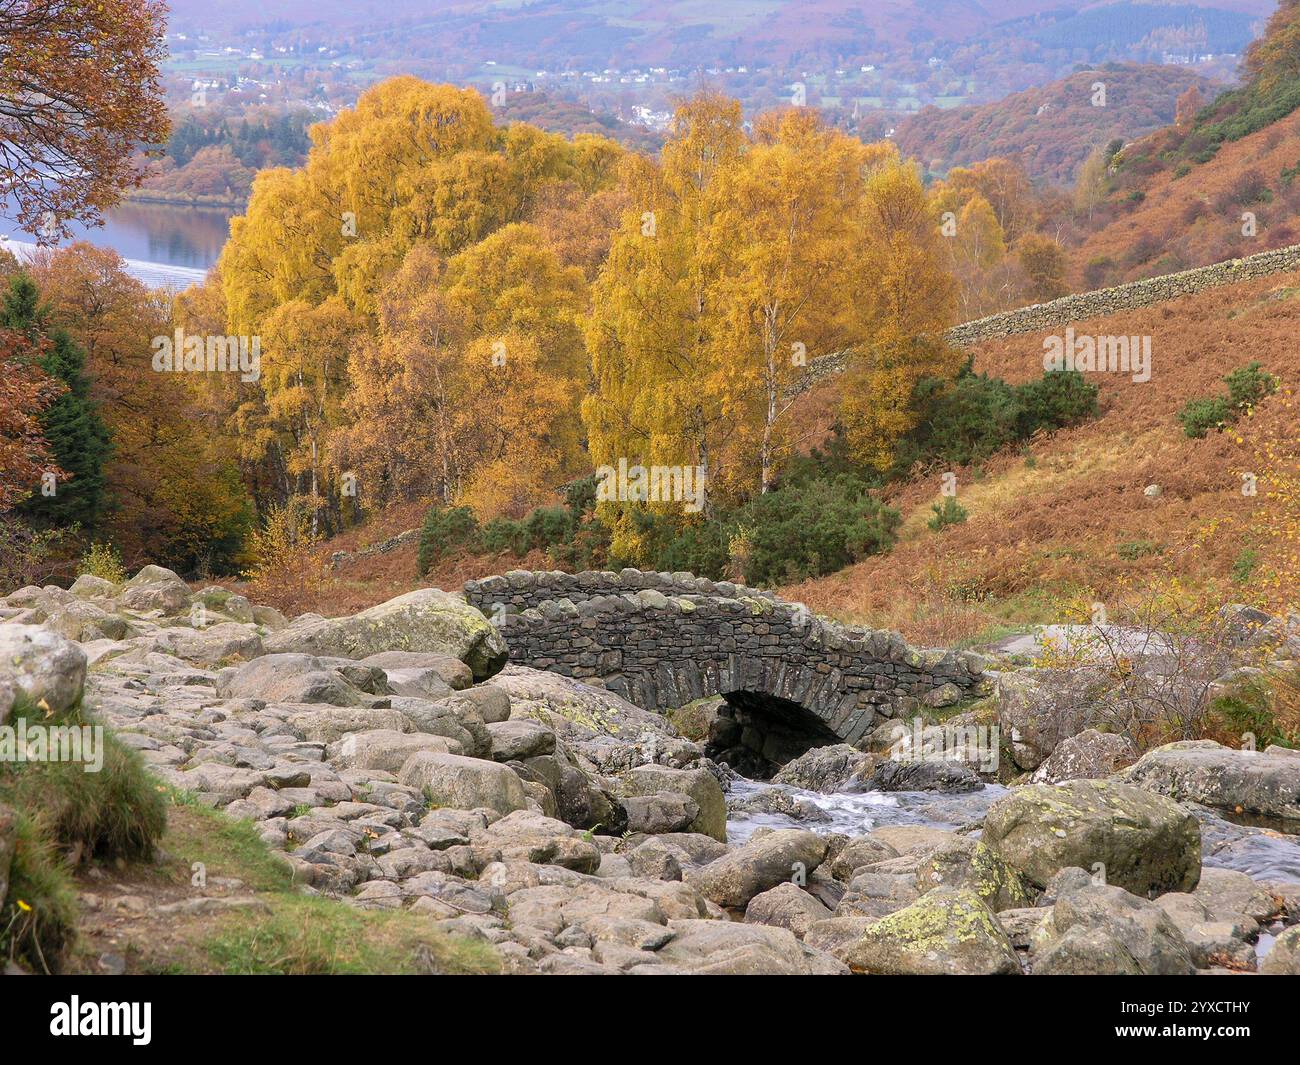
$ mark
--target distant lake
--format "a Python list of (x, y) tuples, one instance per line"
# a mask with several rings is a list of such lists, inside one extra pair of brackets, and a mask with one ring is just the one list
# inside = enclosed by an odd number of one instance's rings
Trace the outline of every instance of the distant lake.
[[(206, 270), (215, 263), (229, 234), (229, 219), (243, 209), (203, 206), (190, 206), (126, 201), (106, 214), (103, 226), (90, 229), (73, 224), (74, 240), (82, 240), (117, 251), (123, 258), (193, 269)], [(20, 230), (13, 221), (13, 209), (8, 201), (0, 199), (0, 236), (8, 236), (17, 241), (34, 241), (31, 232)]]

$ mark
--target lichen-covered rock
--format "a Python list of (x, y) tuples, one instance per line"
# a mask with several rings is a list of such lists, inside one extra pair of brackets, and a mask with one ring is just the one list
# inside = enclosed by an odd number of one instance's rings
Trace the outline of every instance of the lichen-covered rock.
[(1191, 953), (1183, 935), (1161, 907), (1112, 884), (1089, 884), (1063, 893), (1057, 900), (1042, 925), (1033, 934), (1031, 952), (1032, 971), (1038, 974), (1114, 974), (1183, 975), (1194, 971)]
[(1241, 812), (1300, 823), (1300, 752), (1274, 747), (1261, 752), (1229, 748), (1209, 740), (1172, 742), (1152, 750), (1120, 774), (1120, 779), (1180, 801), (1190, 801), (1232, 812)]
[(915, 881), (918, 892), (923, 894), (937, 887), (965, 888), (973, 891), (994, 911), (1019, 908), (1030, 905), (1035, 894), (1019, 873), (998, 854), (985, 844), (967, 837), (961, 837), (943, 845), (923, 859), (917, 871)]
[(498, 632), (479, 611), (457, 596), (430, 587), (410, 592), (349, 617), (327, 618), (312, 614), (303, 615), (265, 640), (269, 653), (288, 652), (360, 659), (386, 651), (433, 652), (452, 655), (465, 663), (480, 681), (500, 671), (509, 654)]
[(913, 903), (866, 926), (852, 943), (836, 952), (853, 970), (882, 975), (987, 975), (1018, 974), (1021, 970), (1014, 948), (994, 915), (974, 891), (941, 887), (923, 896)]
[(603, 737), (613, 738), (623, 745), (630, 744), (647, 735), (669, 737), (673, 732), (663, 715), (642, 709), (613, 693), (559, 674), (510, 665), (493, 678), (492, 684), (506, 693), (510, 702), (512, 719), (533, 718), (552, 728), (562, 740), (570, 743), (590, 741)]
[(1123, 736), (1086, 728), (1081, 732), (1060, 742), (1048, 757), (1034, 770), (1032, 782), (1054, 784), (1076, 779), (1098, 779), (1110, 776), (1136, 759), (1137, 751), (1131, 740)]
[(1089, 725), (1096, 694), (1104, 680), (1098, 670), (1090, 668), (1074, 669), (1034, 669), (999, 674), (995, 686), (995, 697), (1001, 734), (1008, 741), (1014, 762), (1023, 770), (1032, 770), (1038, 767), (1064, 739), (1077, 734)]
[(1057, 786), (1031, 785), (1015, 789), (990, 807), (984, 823), (983, 841), (1036, 886), (1045, 887), (1056, 872), (1072, 866), (1092, 870), (1101, 865), (1106, 882), (1144, 896), (1154, 892), (1193, 890), (1199, 877), (1201, 856), (1199, 823), (1191, 813), (1171, 800), (1126, 784), (1109, 781), (1079, 780)]

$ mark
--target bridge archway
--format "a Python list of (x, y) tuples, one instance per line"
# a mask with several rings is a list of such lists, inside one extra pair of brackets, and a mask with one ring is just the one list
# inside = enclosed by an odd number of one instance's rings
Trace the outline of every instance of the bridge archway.
[(924, 700), (943, 706), (982, 686), (982, 659), (964, 652), (915, 650), (894, 633), (842, 626), (767, 592), (693, 576), (626, 570), (575, 574), (517, 571), (465, 584), (465, 597), (499, 626), (513, 662), (597, 682), (642, 708), (665, 711), (705, 698), (723, 696), (726, 718), (740, 725), (738, 737), (724, 724), (714, 750), (750, 755), (749, 769), (759, 768), (761, 776), (811, 747), (843, 742), (858, 744), (881, 719), (914, 712)]

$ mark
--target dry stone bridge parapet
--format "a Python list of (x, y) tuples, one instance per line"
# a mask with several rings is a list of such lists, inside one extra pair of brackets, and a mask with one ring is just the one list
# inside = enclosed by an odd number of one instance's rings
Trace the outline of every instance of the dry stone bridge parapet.
[(882, 718), (902, 716), (924, 704), (947, 705), (981, 688), (983, 659), (968, 652), (919, 650), (909, 647), (897, 633), (842, 626), (768, 592), (692, 575), (629, 570), (577, 573), (514, 571), (465, 584), (465, 598), (495, 622), (509, 647), (513, 662), (600, 684), (645, 709), (668, 710), (705, 697), (723, 696), (727, 703), (722, 713), (737, 725), (714, 746), (739, 747), (777, 764), (815, 745), (838, 742), (859, 743)]

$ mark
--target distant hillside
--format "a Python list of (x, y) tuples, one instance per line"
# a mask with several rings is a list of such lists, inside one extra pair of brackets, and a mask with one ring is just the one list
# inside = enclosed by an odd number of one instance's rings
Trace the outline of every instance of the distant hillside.
[[(930, 107), (898, 124), (895, 138), (904, 153), (920, 159), (930, 170), (940, 172), (995, 156), (1019, 159), (1029, 177), (1064, 185), (1072, 184), (1080, 166), (1094, 148), (1118, 137), (1129, 141), (1173, 122), (1177, 97), (1194, 85), (1209, 99), (1219, 87), (1182, 66), (1110, 65), (1102, 69), (1081, 71), (1050, 84), (1011, 95), (994, 103), (943, 110)], [(1105, 85), (1105, 105), (1093, 105), (1095, 83)]]
[(910, 101), (927, 85), (932, 97), (986, 100), (1055, 78), (1076, 63), (1196, 61), (1240, 52), (1251, 38), (1254, 24), (1272, 10), (1273, 0), (1187, 0), (1181, 3), (1071, 0), (860, 0), (646, 0), (616, 4), (603, 0), (280, 0), (272, 17), (261, 0), (170, 0), (170, 27), (191, 39), (247, 47), (252, 43), (339, 50), (339, 58), (378, 64), (379, 73), (414, 72), (428, 77), (469, 76), (490, 61), (498, 73), (524, 77), (535, 71), (669, 68), (682, 71), (748, 68), (746, 72), (782, 71), (777, 83), (753, 87), (757, 98), (785, 96), (790, 77), (834, 74), (829, 96), (854, 91), (846, 80), (867, 65), (877, 82), (855, 94), (869, 99), (888, 94)]
[(1300, 2), (1286, 0), (1270, 22), (1267, 33), (1252, 46), (1244, 65), (1247, 81), (1239, 88), (1224, 93), (1195, 113), (1123, 147), (1111, 160), (1091, 198), (1094, 231), (1070, 253), (1078, 287), (1090, 288), (1174, 271), (1295, 243), (1300, 237), (1300, 67)]

